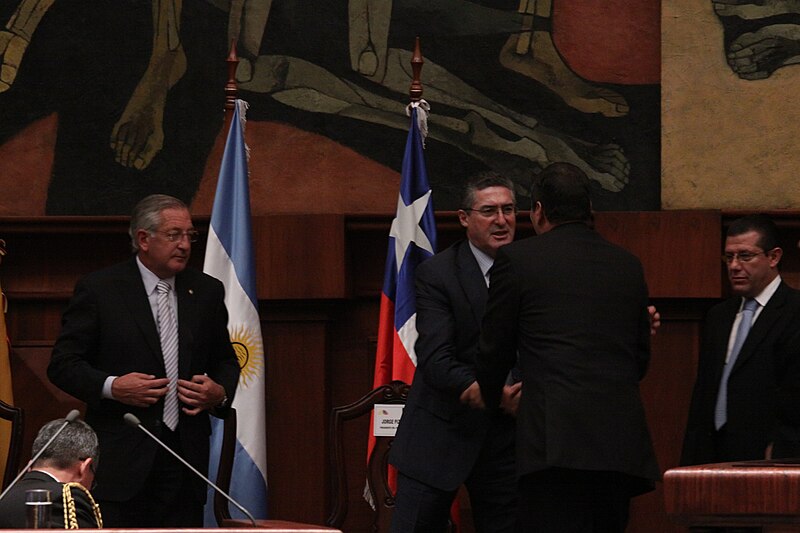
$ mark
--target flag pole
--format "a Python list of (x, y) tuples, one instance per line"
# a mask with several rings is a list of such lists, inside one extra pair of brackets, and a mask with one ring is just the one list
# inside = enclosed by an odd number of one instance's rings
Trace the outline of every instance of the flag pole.
[(224, 110), (225, 116), (224, 121), (223, 132), (228, 132), (238, 96), (238, 85), (236, 79), (236, 73), (239, 62), (236, 45), (236, 39), (232, 39), (228, 57), (226, 58), (227, 68), (227, 80), (224, 88), (225, 98)]
[(420, 80), (421, 72), (424, 62), (421, 52), (419, 35), (415, 39), (415, 45), (411, 60), (412, 74), (412, 80), (409, 90), (409, 94), (411, 102), (418, 102), (422, 97), (423, 91), (423, 87)]

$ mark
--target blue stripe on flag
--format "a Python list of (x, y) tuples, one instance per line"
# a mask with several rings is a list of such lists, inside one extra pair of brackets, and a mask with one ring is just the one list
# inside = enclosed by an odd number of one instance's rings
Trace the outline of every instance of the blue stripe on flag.
[[(225, 301), (229, 315), (228, 329), (237, 351), (242, 372), (233, 403), (238, 419), (236, 452), (232, 476), (230, 494), (257, 518), (267, 518), (266, 445), (264, 351), (257, 305), (248, 182), (247, 156), (240, 110), (244, 103), (239, 99), (233, 116), (220, 170), (212, 214), (204, 267), (205, 272), (221, 280), (225, 286)], [(209, 472), (212, 480), (216, 478), (223, 431), (223, 421), (213, 418)], [(217, 525), (213, 514), (213, 493), (210, 489), (205, 512), (205, 526), (210, 527)], [(232, 517), (244, 517), (235, 507), (229, 506)]]

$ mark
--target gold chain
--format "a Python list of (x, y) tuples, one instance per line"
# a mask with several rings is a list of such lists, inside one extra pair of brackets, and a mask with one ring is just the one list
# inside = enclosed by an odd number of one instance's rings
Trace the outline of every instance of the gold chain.
[(62, 496), (64, 515), (64, 529), (79, 529), (79, 524), (77, 518), (76, 507), (74, 498), (72, 494), (72, 487), (76, 488), (84, 492), (88, 499), (92, 508), (97, 526), (99, 528), (103, 528), (102, 518), (99, 505), (95, 501), (90, 492), (82, 484), (75, 482), (72, 482), (63, 484)]

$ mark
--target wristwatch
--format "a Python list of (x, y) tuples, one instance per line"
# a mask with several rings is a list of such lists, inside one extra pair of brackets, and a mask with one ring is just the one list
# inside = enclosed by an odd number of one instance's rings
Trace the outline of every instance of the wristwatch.
[(224, 395), (223, 399), (222, 400), (216, 407), (217, 408), (226, 408), (228, 405), (229, 400), (228, 399), (227, 395)]

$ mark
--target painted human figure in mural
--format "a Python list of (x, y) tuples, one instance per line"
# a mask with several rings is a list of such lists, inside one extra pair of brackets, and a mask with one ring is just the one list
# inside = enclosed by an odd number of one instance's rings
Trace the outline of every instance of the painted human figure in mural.
[[(163, 146), (163, 118), (167, 92), (179, 81), (186, 71), (186, 57), (180, 39), (180, 19), (182, 0), (152, 0), (153, 24), (153, 45), (148, 66), (111, 133), (110, 145), (115, 154), (115, 159), (120, 165), (140, 170), (146, 167)], [(13, 85), (26, 51), (36, 30), (44, 16), (53, 4), (55, 0), (22, 0), (14, 14), (0, 33), (0, 56), (2, 60), (0, 67), (0, 92), (6, 91)]]
[(725, 30), (726, 60), (732, 71), (744, 80), (757, 80), (767, 78), (776, 70), (782, 67), (800, 63), (800, 0), (712, 0), (715, 13), (719, 16)]
[(141, 197), (158, 190), (190, 201), (197, 190), (207, 158), (223, 120), (224, 62), (209, 62), (208, 57), (225, 57), (227, 14), (206, 2), (185, 3), (181, 0), (120, 0), (112, 3), (70, 2), (51, 0), (21, 0), (0, 6), (0, 12), (7, 22), (0, 33), (0, 144), (7, 141), (41, 118), (55, 117), (57, 132), (45, 208), (46, 214), (123, 214)]
[(553, 0), (520, 0), (519, 12), (524, 14), (521, 31), (509, 37), (500, 54), (501, 64), (510, 70), (516, 71), (541, 83), (561, 97), (567, 105), (586, 113), (599, 113), (608, 117), (618, 117), (627, 114), (629, 107), (623, 96), (609, 89), (591, 83), (577, 75), (565, 62), (553, 41), (552, 30), (552, 18)]
[[(131, 24), (134, 29), (151, 28), (151, 32), (137, 32), (134, 38), (151, 40), (147, 62), (138, 70), (121, 51), (102, 73), (107, 87), (124, 78), (120, 95), (85, 95), (87, 105), (77, 106), (77, 98), (56, 95), (74, 105), (74, 114), (59, 108), (59, 138), (48, 200), (48, 214), (102, 214), (128, 210), (127, 203), (157, 186), (188, 201), (196, 191), (218, 117), (206, 112), (218, 96), (210, 96), (223, 79), (197, 87), (198, 77), (209, 80), (208, 52), (226, 39), (215, 19), (198, 31), (199, 21), (210, 17), (185, 16), (184, 10), (212, 6), (227, 17), (227, 42), (236, 39), (242, 60), (237, 75), (242, 91), (266, 95), (277, 103), (305, 112), (349, 118), (370, 124), (406, 130), (408, 124), (403, 112), (410, 76), (410, 42), (392, 40), (390, 30), (401, 20), (412, 20), (434, 36), (507, 36), (494, 59), (511, 75), (538, 82), (575, 111), (589, 116), (621, 118), (630, 112), (625, 96), (576, 74), (562, 58), (554, 43), (553, 20), (573, 0), (520, 0), (518, 9), (458, 0), (349, 0), (346, 6), (266, 0), (213, 0), (185, 5), (182, 0), (153, 0), (148, 4), (128, 1), (119, 11), (149, 7), (153, 25)], [(607, 192), (620, 192), (629, 185), (631, 163), (614, 134), (588, 135), (580, 128), (546, 128), (538, 118), (535, 96), (521, 93), (512, 96), (512, 106), (450, 68), (427, 58), (424, 74), (425, 97), (435, 105), (430, 137), (502, 172), (526, 187), (531, 171), (558, 160), (576, 164)], [(0, 36), (0, 109), (5, 107), (2, 92), (12, 87), (34, 32), (48, 10), (57, 11), (61, 4), (52, 0), (22, 0)], [(208, 122), (200, 152), (176, 144), (175, 138), (191, 142), (196, 119)], [(276, 9), (285, 18), (290, 17), (299, 30), (281, 34), (281, 23), (266, 28)], [(342, 36), (346, 35), (349, 72), (334, 54)], [(106, 163), (96, 144), (103, 130), (113, 166)], [(0, 127), (0, 143), (19, 128), (14, 120), (9, 126)], [(101, 121), (88, 132), (88, 119), (77, 112), (96, 113)], [(435, 9), (437, 18), (413, 19), (426, 9)], [(262, 45), (276, 32), (281, 40)], [(336, 35), (335, 43), (317, 34)], [(6, 106), (16, 108), (17, 101), (19, 94)], [(108, 107), (94, 111), (95, 101)], [(203, 106), (189, 103), (202, 97)], [(187, 55), (187, 38), (194, 52)], [(77, 153), (82, 144), (86, 154)], [(515, 102), (527, 102), (519, 109)]]
[[(580, 167), (606, 190), (615, 192), (624, 188), (629, 179), (629, 164), (621, 148), (613, 143), (590, 143), (557, 131), (544, 129), (538, 120), (502, 105), (474, 88), (446, 69), (427, 59), (424, 71), (425, 99), (458, 112), (434, 115), (430, 123), (431, 138), (447, 143), (524, 183), (529, 179), (531, 168), (541, 168), (554, 161), (568, 161)], [(270, 95), (283, 104), (307, 111), (340, 115), (400, 129), (408, 128), (404, 113), (405, 99), (389, 98), (367, 86), (353, 83), (320, 65), (302, 58), (286, 55), (270, 54), (244, 59), (238, 74), (241, 89)], [(348, 4), (348, 38), (351, 68), (369, 80), (389, 89), (397, 95), (405, 95), (410, 81), (410, 51), (387, 46), (394, 3), (384, 0), (350, 0)], [(467, 18), (472, 24), (463, 32), (487, 32), (518, 33), (524, 21), (519, 13), (483, 7), (473, 3), (433, 0), (442, 11), (453, 14), (454, 20), (444, 22), (450, 32), (459, 32), (457, 18)], [(567, 99), (588, 112), (622, 115), (626, 110), (624, 100), (620, 96), (613, 105), (601, 98), (605, 105), (596, 104), (598, 89), (589, 98), (590, 86), (584, 81), (579, 89), (565, 80)], [(524, 61), (517, 61), (518, 69), (524, 70)], [(602, 93), (613, 101), (613, 92)], [(403, 10), (415, 7), (404, 2)], [(258, 27), (252, 26), (247, 31), (259, 31)], [(575, 94), (581, 92), (583, 100)]]

